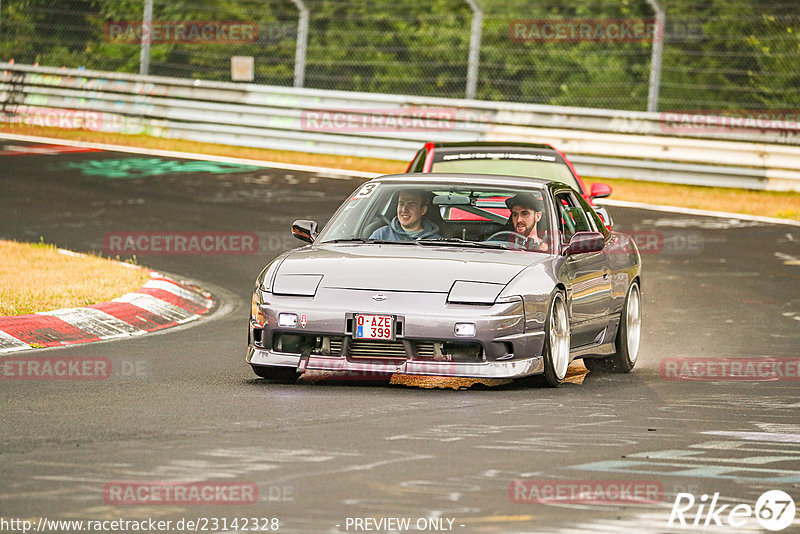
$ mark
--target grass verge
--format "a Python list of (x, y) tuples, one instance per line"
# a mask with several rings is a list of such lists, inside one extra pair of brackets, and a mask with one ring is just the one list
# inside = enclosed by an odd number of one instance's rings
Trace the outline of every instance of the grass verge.
[(124, 294), (135, 291), (150, 279), (148, 271), (144, 269), (135, 269), (126, 267), (109, 260), (95, 256), (74, 256), (60, 253), (54, 245), (42, 243), (30, 244), (0, 240), (0, 256), (3, 260), (0, 264), (0, 316), (12, 316), (88, 305), (111, 300)]
[[(204, 154), (246, 158), (284, 163), (299, 164), (388, 174), (404, 172), (408, 162), (252, 148), (152, 137), (144, 135), (130, 135), (27, 125), (0, 125), (0, 132), (39, 136), (100, 143)], [(611, 199), (632, 201), (663, 205), (747, 214), (800, 221), (800, 193), (792, 192), (754, 191), (740, 189), (693, 186), (629, 180), (583, 177), (587, 184), (600, 181), (609, 185), (614, 189)]]

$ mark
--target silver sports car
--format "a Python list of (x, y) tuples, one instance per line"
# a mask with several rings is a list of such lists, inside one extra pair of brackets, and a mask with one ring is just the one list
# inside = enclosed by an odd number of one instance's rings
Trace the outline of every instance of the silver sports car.
[(583, 358), (587, 368), (629, 372), (637, 361), (641, 329), (640, 255), (632, 239), (608, 230), (582, 197), (564, 183), (528, 178), (466, 174), (405, 174), (379, 177), (364, 184), (350, 195), (319, 234), (314, 221), (300, 220), (293, 222), (292, 234), (309, 244), (276, 257), (258, 276), (252, 301), (247, 360), (259, 377), (291, 380), (310, 370), (377, 374), (491, 378), (515, 378), (541, 374), (541, 381), (554, 388), (562, 382), (572, 359)]

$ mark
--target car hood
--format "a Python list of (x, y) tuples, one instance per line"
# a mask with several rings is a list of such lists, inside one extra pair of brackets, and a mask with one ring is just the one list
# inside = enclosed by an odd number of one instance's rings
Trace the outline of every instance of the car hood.
[(483, 282), (505, 285), (526, 267), (546, 261), (550, 256), (534, 252), (462, 248), (447, 246), (377, 244), (331, 244), (303, 248), (293, 252), (281, 263), (275, 278), (276, 286), (286, 286), (293, 279), (313, 280), (319, 283), (319, 287), (373, 290), (430, 292), (447, 293), (457, 280)]

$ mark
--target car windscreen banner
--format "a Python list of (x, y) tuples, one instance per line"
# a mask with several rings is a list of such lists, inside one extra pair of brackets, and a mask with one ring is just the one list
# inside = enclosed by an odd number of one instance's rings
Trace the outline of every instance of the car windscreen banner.
[(485, 160), (516, 160), (539, 161), (564, 163), (558, 155), (545, 151), (539, 152), (506, 150), (501, 148), (496, 150), (469, 152), (455, 152), (441, 151), (437, 150), (434, 154), (434, 163), (452, 161)]

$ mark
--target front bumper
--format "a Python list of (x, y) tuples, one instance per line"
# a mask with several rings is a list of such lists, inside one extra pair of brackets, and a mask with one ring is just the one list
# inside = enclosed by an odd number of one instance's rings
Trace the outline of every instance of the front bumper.
[[(486, 306), (446, 303), (447, 294), (392, 292), (386, 302), (376, 302), (371, 298), (376, 291), (321, 289), (314, 298), (281, 296), (264, 293), (261, 308), (266, 319), (263, 329), (256, 329), (251, 321), (247, 362), (254, 366), (294, 367), (301, 373), (312, 370), (348, 373), (421, 375), (449, 377), (498, 378), (515, 378), (544, 373), (542, 352), (544, 331), (526, 331), (524, 307), (521, 298)], [(377, 353), (373, 356), (347, 349), (353, 343), (347, 320), (354, 313), (387, 314), (395, 316), (402, 325), (402, 334), (397, 336), (396, 344), (406, 349), (391, 355)], [(338, 354), (310, 349), (288, 352), (274, 341), (283, 334), (343, 340), (342, 347)], [(440, 359), (442, 345), (468, 343), (481, 346), (479, 353), (473, 358)], [(277, 327), (278, 313), (294, 313), (305, 317), (305, 325), (292, 328)], [(453, 330), (455, 322), (474, 322), (478, 333), (472, 338), (456, 337)], [(430, 358), (430, 350), (423, 355), (422, 345), (429, 347), (436, 345), (436, 358)]]
[(299, 373), (312, 370), (354, 373), (364, 376), (396, 374), (456, 377), (491, 378), (517, 378), (544, 373), (542, 356), (504, 361), (483, 362), (479, 363), (424, 361), (405, 360), (399, 363), (393, 360), (382, 361), (378, 359), (354, 360), (350, 358), (310, 355), (304, 360), (302, 355), (279, 352), (261, 349), (251, 346), (248, 351), (247, 362), (253, 365), (287, 367), (296, 367)]

